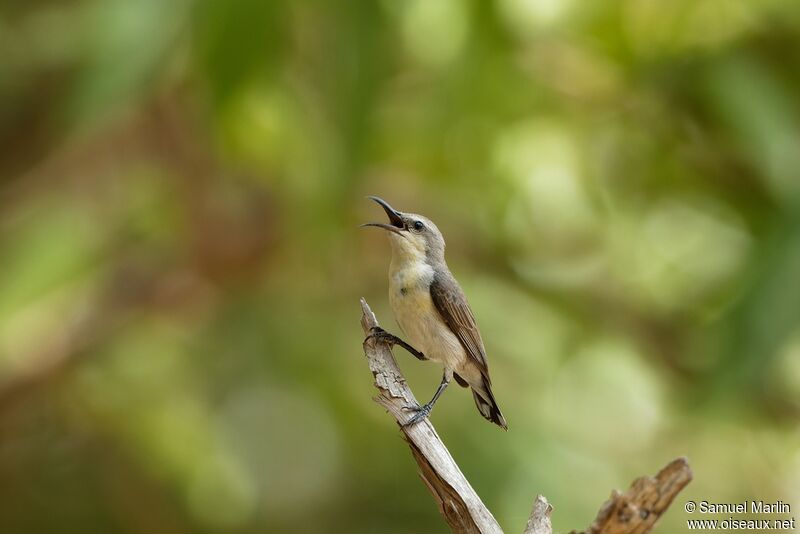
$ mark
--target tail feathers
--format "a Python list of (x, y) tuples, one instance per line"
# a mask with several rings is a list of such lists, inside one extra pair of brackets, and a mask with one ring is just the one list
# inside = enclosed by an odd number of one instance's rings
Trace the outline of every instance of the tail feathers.
[(482, 416), (491, 422), (496, 424), (505, 430), (508, 429), (507, 424), (496, 402), (489, 386), (485, 382), (482, 393), (485, 393), (485, 397), (480, 393), (474, 389), (472, 391), (475, 402), (478, 409)]

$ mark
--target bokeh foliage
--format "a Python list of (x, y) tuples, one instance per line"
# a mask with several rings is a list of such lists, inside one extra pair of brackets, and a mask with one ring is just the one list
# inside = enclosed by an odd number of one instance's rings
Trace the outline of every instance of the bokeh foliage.
[[(471, 300), (487, 345), (497, 396), (511, 427), (506, 435), (483, 421), (463, 390), (447, 391), (432, 418), (470, 480), (507, 530), (521, 530), (536, 492), (556, 504), (554, 523), (559, 532), (587, 525), (610, 490), (685, 453), (697, 474), (685, 497), (720, 502), (778, 498), (800, 509), (800, 92), (800, 4), (793, 0), (623, 0), (592, 2), (569, 0), (421, 0), (264, 2), (260, 0), (31, 0), (4, 2), (0, 15), (0, 509), (2, 532), (441, 532), (444, 526), (391, 422), (376, 405), (361, 351), (358, 298), (366, 295), (384, 325), (394, 329), (386, 298), (387, 245), (379, 232), (356, 227), (383, 214), (363, 196), (378, 193), (400, 209), (430, 215), (448, 237), (448, 260)], [(438, 369), (398, 355), (419, 397), (427, 398), (439, 380)], [(664, 519), (664, 533), (686, 528), (680, 504)]]

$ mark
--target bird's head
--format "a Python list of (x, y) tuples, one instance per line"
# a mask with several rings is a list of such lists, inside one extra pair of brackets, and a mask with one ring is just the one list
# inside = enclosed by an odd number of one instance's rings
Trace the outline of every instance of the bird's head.
[(379, 197), (368, 196), (382, 206), (388, 217), (390, 223), (368, 223), (361, 225), (378, 227), (388, 231), (394, 256), (399, 260), (424, 261), (429, 264), (443, 261), (445, 244), (442, 234), (433, 222), (421, 215), (401, 212), (393, 208), (385, 201)]

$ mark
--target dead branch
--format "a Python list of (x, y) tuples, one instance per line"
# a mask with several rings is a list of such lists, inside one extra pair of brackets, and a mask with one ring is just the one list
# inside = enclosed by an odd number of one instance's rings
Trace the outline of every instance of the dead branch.
[(552, 505), (549, 503), (545, 497), (541, 495), (537, 495), (533, 505), (532, 510), (523, 534), (552, 534), (552, 527), (550, 519), (550, 515), (553, 509)]
[[(428, 419), (409, 427), (400, 427), (419, 467), (421, 477), (431, 492), (446, 520), (454, 532), (473, 533), (502, 533), (500, 526), (464, 476)], [(419, 405), (407, 384), (388, 346), (384, 343), (371, 339), (364, 342), (364, 348), (379, 394), (375, 400), (387, 409), (401, 426), (414, 415), (406, 409)], [(377, 319), (364, 299), (362, 299), (362, 326), (365, 334), (378, 325)]]
[[(410, 427), (401, 426), (414, 415), (408, 408), (417, 407), (418, 403), (400, 370), (389, 347), (384, 343), (371, 339), (364, 342), (363, 347), (379, 393), (375, 399), (396, 419), (419, 468), (421, 478), (430, 491), (449, 526), (456, 533), (502, 533), (500, 526), (466, 479), (428, 419)], [(685, 458), (678, 458), (670, 463), (654, 477), (643, 477), (636, 480), (625, 494), (614, 491), (610, 499), (603, 506), (594, 522), (583, 534), (644, 534), (650, 531), (678, 493), (691, 481), (692, 473)], [(523, 534), (552, 534), (550, 515), (553, 508), (543, 495), (535, 498), (532, 511)], [(361, 301), (362, 313), (361, 322), (365, 335), (380, 324), (363, 297)]]
[(636, 534), (649, 532), (677, 495), (692, 480), (692, 473), (686, 458), (680, 457), (667, 464), (655, 477), (641, 477), (635, 480), (628, 491), (622, 495), (614, 489), (609, 500), (604, 503), (595, 520), (583, 534)]

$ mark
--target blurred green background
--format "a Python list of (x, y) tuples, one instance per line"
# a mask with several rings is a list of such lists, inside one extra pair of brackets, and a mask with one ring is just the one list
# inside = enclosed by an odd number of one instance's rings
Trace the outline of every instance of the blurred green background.
[[(685, 531), (684, 500), (782, 499), (800, 509), (800, 7), (796, 0), (630, 0), (587, 2), (572, 0), (369, 0), (348, 2), (236, 0), (5, 0), (0, 11), (0, 532), (16, 533), (444, 532), (446, 528), (393, 422), (378, 405), (361, 347), (359, 297), (365, 295), (385, 327), (397, 331), (387, 301), (387, 237), (357, 224), (385, 217), (364, 195), (379, 194), (399, 209), (431, 216), (447, 236), (449, 265), (468, 293), (487, 345), (496, 395), (511, 427), (507, 434), (481, 419), (468, 392), (451, 387), (431, 417), (473, 486), (509, 533), (522, 530), (536, 492), (553, 501), (556, 531), (586, 527), (608, 494), (679, 455), (689, 455), (696, 477), (663, 521), (661, 532)], [(440, 378), (439, 368), (396, 353), (418, 397), (428, 399)]]

